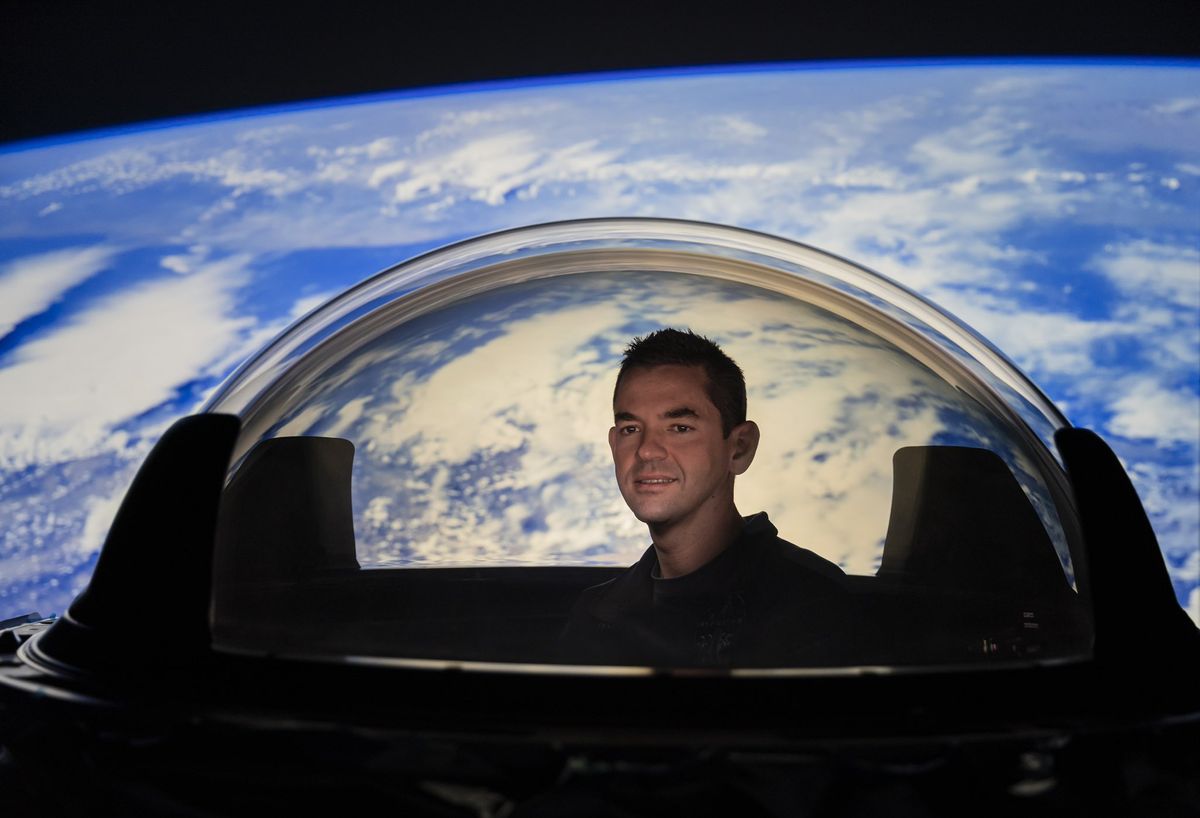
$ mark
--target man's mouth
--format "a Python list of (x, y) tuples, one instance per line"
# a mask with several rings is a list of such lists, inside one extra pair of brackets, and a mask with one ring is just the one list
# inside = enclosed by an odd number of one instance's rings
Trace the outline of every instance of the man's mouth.
[(635, 479), (635, 484), (642, 485), (663, 485), (676, 482), (676, 478), (662, 477), (644, 477)]

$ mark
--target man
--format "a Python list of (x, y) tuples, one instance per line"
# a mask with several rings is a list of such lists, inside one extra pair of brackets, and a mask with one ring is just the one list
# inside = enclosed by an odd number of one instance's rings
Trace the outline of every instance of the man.
[(734, 482), (752, 464), (759, 442), (759, 427), (747, 418), (743, 372), (715, 343), (690, 331), (664, 329), (636, 339), (627, 347), (614, 390), (614, 425), (608, 432), (618, 486), (630, 510), (648, 526), (652, 544), (640, 560), (617, 578), (586, 590), (574, 608), (562, 639), (563, 659), (570, 662), (683, 666), (771, 666), (839, 664), (853, 651), (857, 614), (837, 566), (780, 538), (764, 512), (743, 519), (734, 503)]

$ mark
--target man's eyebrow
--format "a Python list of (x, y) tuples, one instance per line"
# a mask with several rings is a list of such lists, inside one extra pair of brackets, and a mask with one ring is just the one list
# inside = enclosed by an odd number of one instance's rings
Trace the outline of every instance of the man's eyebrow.
[[(667, 419), (690, 418), (700, 418), (699, 414), (691, 408), (686, 406), (681, 406), (662, 413), (661, 417)], [(627, 411), (619, 411), (614, 414), (614, 420), (619, 422), (624, 421), (637, 421), (638, 419), (635, 415)]]

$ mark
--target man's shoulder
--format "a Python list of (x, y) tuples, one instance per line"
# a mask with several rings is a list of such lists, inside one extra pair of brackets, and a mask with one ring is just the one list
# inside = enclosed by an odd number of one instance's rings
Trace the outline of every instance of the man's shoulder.
[(651, 548), (641, 559), (611, 579), (584, 589), (574, 603), (559, 638), (559, 658), (564, 662), (586, 664), (627, 663), (629, 647), (624, 644), (617, 630), (649, 606), (650, 566), (647, 562)]
[(776, 528), (770, 522), (764, 512), (747, 519), (746, 533), (768, 569), (782, 571), (788, 574), (805, 573), (839, 582), (845, 579), (845, 573), (838, 565), (808, 549), (796, 545), (780, 537)]
[(836, 581), (843, 581), (846, 576), (844, 571), (835, 563), (809, 550), (778, 537), (764, 544), (770, 556), (782, 565), (793, 570), (803, 570)]
[(638, 561), (626, 568), (614, 577), (602, 583), (588, 587), (582, 591), (573, 609), (573, 615), (586, 615), (602, 619), (631, 609), (644, 600), (648, 592), (653, 558), (653, 546), (651, 546)]
[(861, 620), (861, 612), (843, 570), (828, 559), (783, 539), (773, 527), (768, 528), (760, 522), (754, 527), (758, 534), (750, 543), (756, 558), (746, 586), (751, 590), (753, 627), (747, 630), (738, 661), (749, 666), (842, 664), (845, 659), (856, 655)]

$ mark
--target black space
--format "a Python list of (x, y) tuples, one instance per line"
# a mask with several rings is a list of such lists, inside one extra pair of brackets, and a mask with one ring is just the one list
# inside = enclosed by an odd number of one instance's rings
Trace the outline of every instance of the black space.
[(769, 5), (741, 2), (709, 8), (698, 3), (610, 2), (606, 3), (428, 2), (420, 4), (298, 1), (283, 5), (213, 0), (192, 3), (43, 0), (3, 0), (0, 28), (0, 140), (8, 141), (92, 128), (224, 109), (446, 83), (635, 68), (843, 58), (1057, 56), (1194, 57), (1200, 53), (1193, 4), (1144, 1), (1140, 3), (1064, 0), (1006, 2), (869, 0), (807, 0)]

